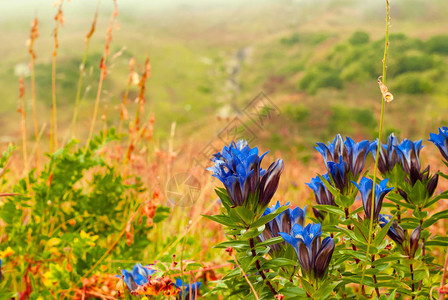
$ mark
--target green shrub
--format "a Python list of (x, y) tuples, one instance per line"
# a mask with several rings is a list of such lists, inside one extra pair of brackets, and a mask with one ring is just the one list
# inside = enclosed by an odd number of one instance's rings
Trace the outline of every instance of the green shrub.
[(361, 31), (355, 31), (349, 39), (349, 43), (353, 45), (357, 45), (366, 44), (369, 42), (370, 38), (369, 34), (365, 32)]
[(429, 52), (441, 54), (448, 55), (448, 35), (438, 35), (432, 37), (426, 42), (426, 46)]
[(295, 122), (300, 123), (306, 121), (310, 113), (310, 112), (306, 105), (300, 104), (292, 105), (294, 104), (289, 104), (285, 109), (285, 114), (291, 117)]
[(392, 89), (395, 93), (421, 94), (426, 93), (432, 93), (434, 85), (432, 81), (428, 78), (420, 73), (408, 73), (400, 75), (393, 80)]
[(435, 64), (433, 57), (428, 55), (413, 55), (403, 56), (396, 60), (396, 64), (394, 68), (390, 68), (392, 75), (397, 75), (410, 72), (418, 72), (427, 70), (433, 68)]
[(314, 94), (321, 88), (331, 88), (342, 89), (343, 84), (339, 76), (339, 71), (330, 67), (326, 65), (321, 65), (316, 68), (311, 70), (306, 73), (299, 83), (299, 89), (304, 90), (310, 94)]
[(293, 33), (291, 36), (283, 38), (280, 39), (280, 42), (285, 45), (290, 46), (294, 45), (300, 42), (300, 37), (298, 33)]

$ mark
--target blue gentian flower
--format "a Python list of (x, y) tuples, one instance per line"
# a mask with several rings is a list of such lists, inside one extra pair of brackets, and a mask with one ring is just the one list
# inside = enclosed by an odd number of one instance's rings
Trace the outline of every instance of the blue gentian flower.
[(347, 136), (345, 142), (340, 134), (338, 134), (333, 141), (333, 143), (328, 143), (328, 145), (321, 143), (317, 143), (317, 147), (315, 147), (322, 156), (324, 160), (326, 166), (328, 167), (328, 162), (332, 162), (336, 163), (340, 162), (341, 158), (347, 165), (354, 178), (358, 178), (361, 173), (365, 163), (366, 157), (370, 149), (370, 145), (369, 141), (365, 140), (357, 143), (352, 139)]
[(311, 278), (315, 278), (320, 279), (324, 277), (328, 268), (335, 246), (335, 242), (331, 237), (327, 237), (322, 242), (321, 237), (322, 232), (320, 224), (315, 224), (311, 223), (304, 227), (295, 223), (290, 234), (282, 232), (280, 234), (286, 242), (292, 245), (296, 252), (300, 264), (304, 274)]
[(419, 155), (421, 150), (424, 146), (422, 144), (422, 140), (414, 141), (416, 142), (406, 139), (404, 139), (396, 148), (401, 155), (402, 164), (403, 168), (407, 174), (411, 174), (417, 172), (419, 173), (421, 168), (420, 164)]
[(0, 259), (0, 282), (2, 279), (2, 272), (1, 270), (2, 266), (2, 259)]
[[(359, 185), (355, 182), (353, 182), (361, 193), (363, 204), (364, 210), (367, 218), (371, 219), (372, 200), (373, 180), (369, 178), (363, 177), (360, 181)], [(376, 182), (375, 193), (373, 219), (377, 220), (382, 207), (382, 203), (385, 196), (394, 188), (387, 188), (388, 179), (383, 179), (378, 185)]]
[(340, 162), (338, 163), (333, 162), (329, 162), (328, 161), (327, 166), (329, 177), (331, 176), (332, 179), (335, 187), (343, 194), (345, 189), (346, 190), (350, 184), (349, 177), (349, 169), (347, 163), (342, 160), (342, 157), (340, 157)]
[(145, 267), (144, 267), (139, 263), (138, 263), (134, 265), (132, 272), (129, 271), (124, 269), (122, 271), (123, 280), (126, 285), (130, 291), (131, 293), (139, 287), (149, 282), (149, 277), (155, 273), (155, 270), (151, 270)]
[(277, 189), (281, 173), (284, 171), (284, 162), (280, 159), (271, 164), (267, 170), (262, 169), (260, 165), (263, 158), (267, 152), (259, 156), (257, 147), (250, 148), (245, 140), (241, 140), (236, 143), (232, 142), (229, 146), (225, 146), (222, 151), (213, 155), (214, 166), (207, 169), (213, 172), (213, 176), (217, 178), (223, 183), (234, 206), (241, 206), (248, 205), (247, 201), (250, 196), (258, 195), (258, 205), (262, 208), (262, 212), (266, 208)]
[(360, 175), (364, 167), (365, 161), (370, 148), (370, 141), (364, 140), (358, 143), (355, 143), (354, 140), (349, 137), (346, 137), (345, 145), (348, 151), (348, 159), (347, 163), (353, 176), (356, 178)]
[[(335, 202), (334, 201), (334, 197), (323, 182), (319, 176), (315, 176), (317, 177), (312, 178), (310, 182), (305, 184), (312, 189), (315, 195), (316, 202), (320, 205), (331, 205), (336, 206)], [(327, 173), (321, 176), (329, 182), (327, 183), (331, 183), (330, 179)]]
[(440, 128), (439, 129), (439, 134), (431, 133), (430, 134), (430, 138), (429, 140), (437, 146), (444, 159), (448, 162), (448, 127), (442, 127)]
[[(315, 197), (316, 202), (320, 205), (330, 205), (337, 206), (334, 200), (334, 196), (333, 195), (328, 189), (324, 183), (319, 176), (314, 177), (316, 178), (312, 178), (310, 182), (305, 184), (313, 190)], [(313, 212), (316, 218), (322, 219), (323, 217), (320, 211), (314, 208), (313, 207)], [(330, 184), (331, 184), (330, 178), (329, 178), (328, 174), (325, 174), (321, 176)]]
[[(197, 290), (199, 290), (202, 283), (198, 282), (190, 284), (184, 284), (180, 278), (177, 278), (175, 284), (177, 288), (181, 289), (178, 299), (181, 300), (189, 300), (190, 298), (190, 292), (191, 294), (191, 299), (195, 299), (195, 296), (197, 292)], [(184, 287), (185, 295), (182, 290)]]
[[(258, 238), (262, 242), (269, 239), (280, 236), (279, 233), (282, 232), (290, 232), (294, 224), (299, 224), (304, 227), (305, 221), (305, 217), (307, 205), (303, 210), (298, 206), (293, 209), (289, 208), (281, 213), (268, 223), (267, 223), (263, 232)], [(270, 209), (268, 206), (263, 214), (263, 216), (267, 215), (281, 207), (280, 203), (277, 201), (276, 205), (273, 205)], [(280, 244), (275, 244), (270, 246), (273, 251), (276, 252), (280, 250)], [(284, 206), (288, 206), (289, 202), (284, 205)]]
[[(378, 168), (382, 174), (386, 174), (392, 171), (396, 165), (401, 165), (401, 157), (400, 152), (396, 149), (399, 144), (399, 141), (392, 132), (387, 139), (387, 144), (383, 144), (380, 149), (378, 161)], [(378, 138), (370, 144), (370, 150), (373, 155), (373, 158), (376, 159), (376, 157), (378, 146)]]
[(317, 143), (317, 147), (314, 148), (322, 155), (325, 165), (330, 161), (334, 162), (338, 162), (340, 157), (348, 157), (348, 153), (346, 148), (344, 144), (343, 137), (339, 134), (337, 134), (332, 143), (328, 142), (328, 146), (323, 143)]

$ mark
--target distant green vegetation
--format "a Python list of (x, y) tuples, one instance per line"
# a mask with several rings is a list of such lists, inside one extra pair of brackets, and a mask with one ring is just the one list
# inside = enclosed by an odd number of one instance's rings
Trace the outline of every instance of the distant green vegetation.
[[(391, 82), (391, 88), (394, 92), (411, 94), (436, 93), (442, 85), (446, 83), (447, 77), (446, 70), (448, 58), (448, 36), (435, 36), (425, 41), (407, 36), (403, 34), (392, 34), (390, 38), (390, 58), (388, 64), (388, 72)], [(298, 88), (314, 95), (319, 89), (326, 88), (343, 89), (345, 83), (354, 82), (363, 82), (378, 77), (382, 72), (381, 67), (382, 47), (383, 39), (371, 42), (368, 34), (361, 31), (355, 31), (347, 41), (335, 45), (323, 62), (315, 62), (309, 65), (305, 73), (298, 83)]]

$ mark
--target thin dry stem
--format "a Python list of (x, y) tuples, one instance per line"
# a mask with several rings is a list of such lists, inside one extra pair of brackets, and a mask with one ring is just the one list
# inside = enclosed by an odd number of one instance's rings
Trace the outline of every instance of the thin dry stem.
[(83, 58), (82, 62), (80, 66), (80, 73), (78, 81), (77, 91), (76, 96), (74, 112), (71, 127), (71, 137), (75, 139), (75, 132), (76, 124), (78, 113), (80, 101), (83, 82), (85, 67), (85, 63), (86, 63), (90, 40), (95, 31), (98, 16), (98, 12), (100, 3), (100, 0), (98, 0), (94, 18), (90, 29), (86, 36), (85, 41), (85, 46)]
[(50, 142), (50, 152), (53, 153), (57, 149), (58, 145), (57, 123), (56, 86), (56, 65), (57, 51), (59, 47), (58, 34), (59, 29), (59, 25), (63, 26), (64, 20), (62, 9), (63, 1), (61, 1), (58, 7), (58, 11), (54, 18), (56, 22), (56, 25), (53, 33), (54, 41), (54, 46), (52, 60), (52, 100), (51, 111)]
[(236, 255), (232, 255), (233, 259), (234, 259), (235, 263), (241, 271), (243, 275), (243, 276), (247, 282), (251, 289), (254, 295), (255, 299), (259, 300), (259, 297), (251, 282), (250, 281), (247, 276), (243, 269), (238, 262), (235, 256)]
[(107, 31), (106, 38), (105, 47), (103, 55), (100, 62), (100, 75), (95, 104), (94, 109), (89, 135), (87, 141), (87, 145), (89, 144), (94, 132), (97, 115), (98, 114), (99, 104), (101, 96), (102, 86), (107, 74), (107, 70), (106, 63), (109, 51), (110, 44), (112, 40), (112, 30), (117, 18), (118, 14), (118, 9), (116, 0), (113, 0), (114, 8)]
[(134, 67), (135, 65), (135, 58), (131, 58), (129, 62), (129, 67), (130, 71), (129, 74), (126, 88), (121, 105), (120, 116), (120, 120), (118, 132), (119, 136), (122, 132), (122, 129), (124, 121), (128, 119), (128, 115), (126, 107), (126, 105), (128, 101), (128, 96), (133, 77), (135, 73)]
[(21, 115), (21, 128), (23, 153), (24, 165), (24, 173), (27, 179), (28, 177), (27, 175), (29, 170), (27, 152), (27, 146), (26, 125), (26, 115), (24, 109), (25, 105), (24, 104), (24, 97), (25, 91), (23, 78), (21, 76), (19, 79), (19, 100), (18, 111)]
[(29, 45), (30, 62), (31, 80), (31, 92), (32, 96), (33, 116), (34, 131), (35, 137), (35, 141), (36, 167), (39, 168), (40, 164), (40, 156), (39, 137), (37, 117), (36, 99), (35, 78), (35, 65), (36, 55), (34, 51), (34, 45), (35, 41), (39, 36), (38, 24), (38, 20), (36, 17), (32, 22), (31, 27)]
[(146, 101), (145, 97), (146, 83), (151, 74), (151, 68), (149, 58), (147, 58), (145, 64), (145, 69), (140, 79), (139, 84), (140, 89), (138, 99), (137, 98), (138, 103), (138, 107), (136, 111), (136, 114), (133, 126), (130, 126), (129, 138), (128, 143), (128, 147), (125, 158), (123, 161), (125, 165), (130, 161), (132, 152), (135, 148), (136, 143), (138, 140), (140, 135), (138, 134), (140, 129), (140, 116), (144, 109), (144, 105)]
[(440, 292), (444, 286), (445, 286), (447, 277), (448, 261), (448, 246), (447, 249), (447, 253), (446, 253), (444, 266), (442, 278), (440, 286), (439, 295), (439, 300), (441, 300), (445, 298), (445, 294)]

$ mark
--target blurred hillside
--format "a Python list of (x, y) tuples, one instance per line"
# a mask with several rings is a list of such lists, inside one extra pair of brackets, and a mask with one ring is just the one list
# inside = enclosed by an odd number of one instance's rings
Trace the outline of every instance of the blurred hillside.
[[(135, 56), (140, 74), (147, 55), (151, 58), (152, 75), (149, 81), (146, 113), (156, 115), (156, 139), (169, 136), (172, 121), (177, 123), (177, 146), (188, 141), (206, 143), (258, 93), (263, 90), (282, 112), (277, 119), (264, 127), (257, 137), (273, 149), (309, 150), (317, 140), (326, 141), (337, 133), (362, 138), (374, 138), (380, 102), (380, 94), (376, 80), (381, 73), (381, 61), (384, 49), (385, 3), (365, 0), (240, 1), (168, 1), (161, 5), (141, 0), (119, 1), (119, 28), (114, 29), (107, 75), (100, 109), (110, 126), (119, 124), (119, 106), (126, 87), (129, 60)], [(392, 21), (387, 83), (396, 100), (387, 106), (385, 121), (386, 131), (393, 131), (412, 138), (425, 138), (441, 124), (448, 112), (448, 53), (447, 18), (448, 4), (447, 0), (396, 0), (391, 3)], [(51, 6), (51, 1), (10, 1), (0, 13), (0, 111), (3, 142), (19, 139), (19, 114), (11, 113), (16, 110), (18, 93), (18, 75), (26, 78), (26, 100), (28, 104), (28, 118), (31, 118), (31, 99), (28, 68), (29, 58), (26, 45), (31, 20), (36, 16), (40, 23), (40, 36), (36, 42), (36, 79), (41, 125), (48, 119), (51, 96), (51, 56), (53, 45), (52, 33), (56, 8)], [(97, 1), (74, 0), (64, 4), (65, 24), (61, 30), (57, 66), (57, 94), (60, 128), (68, 128), (71, 120), (85, 37), (90, 28)], [(86, 135), (90, 121), (107, 27), (112, 8), (112, 1), (102, 1), (96, 30), (89, 50), (80, 119), (79, 135)], [(138, 88), (135, 84), (131, 89), (130, 100), (136, 97)], [(307, 161), (310, 152), (305, 150), (298, 157)], [(131, 112), (137, 105), (130, 103)]]

